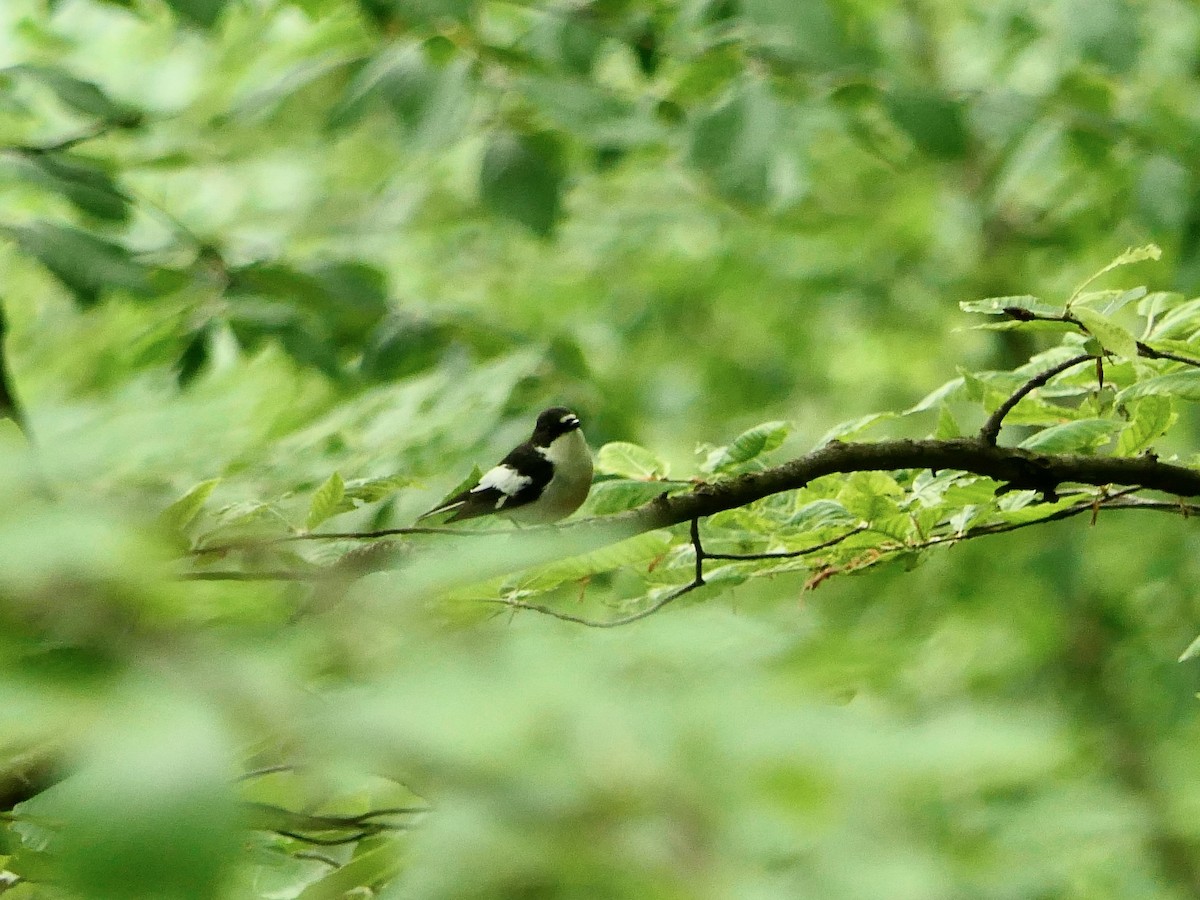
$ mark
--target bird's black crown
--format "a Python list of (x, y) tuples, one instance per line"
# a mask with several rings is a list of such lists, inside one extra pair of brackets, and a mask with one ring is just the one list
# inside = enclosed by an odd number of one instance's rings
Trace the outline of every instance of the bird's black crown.
[(579, 428), (581, 424), (577, 415), (569, 409), (564, 407), (552, 407), (542, 412), (537, 419), (531, 440), (536, 446), (547, 446), (557, 437)]

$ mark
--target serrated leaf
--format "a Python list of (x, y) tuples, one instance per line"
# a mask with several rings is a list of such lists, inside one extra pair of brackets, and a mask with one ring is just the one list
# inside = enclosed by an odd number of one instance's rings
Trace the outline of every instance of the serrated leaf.
[(1107, 316), (1111, 316), (1125, 306), (1134, 301), (1144, 298), (1147, 294), (1147, 287), (1140, 286), (1126, 290), (1105, 290), (1081, 293), (1075, 300), (1072, 306), (1072, 310), (1077, 310), (1082, 305), (1091, 305)]
[(1009, 308), (1017, 308), (1041, 315), (1058, 315), (1060, 310), (1056, 307), (1043, 303), (1038, 297), (1031, 295), (1013, 295), (1009, 296), (990, 297), (978, 300), (958, 302), (960, 309), (965, 312), (995, 315), (1005, 314), (1005, 310)]
[(892, 476), (882, 472), (857, 472), (850, 475), (836, 497), (851, 514), (862, 520), (872, 522), (899, 514), (901, 509), (893, 498), (904, 496), (905, 491)]
[(1152, 395), (1164, 395), (1190, 401), (1200, 401), (1200, 370), (1187, 370), (1154, 377), (1134, 384), (1118, 393), (1115, 402), (1118, 406), (1125, 405), (1136, 399)]
[[(622, 480), (603, 481), (594, 485), (588, 498), (587, 511), (593, 515), (607, 515), (637, 507), (667, 492), (672, 486), (661, 482), (620, 479)], [(684, 486), (674, 486), (680, 490)]]
[(176, 532), (181, 532), (191, 524), (202, 509), (221, 479), (215, 478), (198, 483), (190, 489), (181, 497), (166, 508), (161, 515), (160, 519), (164, 526)]
[(346, 498), (345, 485), (340, 475), (336, 470), (329, 477), (316, 491), (311, 502), (309, 511), (306, 521), (306, 527), (310, 530), (332, 516), (353, 509), (353, 504)]
[(485, 151), (480, 172), (480, 195), (484, 206), (497, 215), (520, 223), (541, 237), (549, 237), (559, 219), (564, 174), (561, 159), (562, 153), (559, 140), (549, 133), (529, 134), (504, 131), (494, 134)]
[(1187, 337), (1200, 325), (1200, 298), (1195, 298), (1169, 309), (1147, 334), (1155, 338), (1168, 337)]
[(1113, 420), (1092, 418), (1055, 425), (1036, 433), (1020, 443), (1021, 448), (1035, 452), (1051, 454), (1064, 453), (1083, 453), (1093, 451), (1108, 441), (1114, 431), (1121, 426)]
[(944, 440), (954, 438), (963, 435), (961, 429), (957, 422), (947, 408), (944, 405), (939, 408), (938, 419), (934, 434), (935, 439)]
[(393, 475), (370, 479), (359, 479), (344, 483), (344, 491), (347, 499), (367, 503), (372, 503), (386, 498), (400, 490), (414, 484), (414, 478), (402, 475)]
[(1149, 395), (1132, 403), (1130, 420), (1119, 436), (1115, 453), (1121, 456), (1132, 456), (1146, 449), (1172, 426), (1178, 417), (1173, 410), (1173, 404), (1170, 396), (1160, 395)]
[(668, 476), (667, 464), (649, 450), (628, 442), (611, 442), (601, 447), (597, 454), (596, 461), (597, 470), (602, 473), (633, 479), (645, 480)]
[(947, 400), (960, 399), (964, 389), (964, 379), (960, 376), (944, 384), (928, 394), (916, 404), (904, 411), (903, 416), (921, 412), (939, 407)]
[(654, 559), (666, 552), (672, 543), (671, 534), (664, 529), (644, 533), (593, 552), (559, 561), (532, 571), (519, 578), (518, 584), (522, 589), (544, 591), (565, 583), (579, 580), (594, 574), (610, 571)]
[(1138, 301), (1136, 310), (1139, 315), (1153, 321), (1160, 315), (1184, 302), (1186, 296), (1177, 292), (1156, 291), (1149, 293)]
[(703, 472), (714, 472), (749, 461), (762, 454), (775, 449), (783, 443), (791, 429), (790, 423), (782, 421), (771, 421), (751, 428), (739, 435), (730, 445), (714, 448), (710, 451), (700, 467)]
[(1131, 359), (1138, 356), (1137, 340), (1130, 332), (1101, 313), (1087, 307), (1076, 306), (1072, 308), (1072, 314), (1092, 336), (1096, 338), (1104, 349), (1122, 358)]
[(1104, 267), (1091, 275), (1080, 284), (1072, 294), (1066, 305), (1069, 310), (1073, 304), (1090, 284), (1105, 274), (1119, 267), (1147, 260), (1158, 260), (1161, 256), (1161, 250), (1155, 243), (1136, 248), (1129, 248)]
[(812, 531), (835, 526), (844, 526), (857, 524), (860, 520), (854, 515), (840, 502), (828, 499), (821, 499), (802, 505), (787, 521), (788, 525), (803, 531)]
[(891, 412), (869, 414), (852, 420), (837, 424), (820, 437), (814, 446), (820, 448), (831, 441), (855, 438), (875, 425), (897, 418), (898, 414)]
[(769, 421), (749, 429), (738, 436), (727, 449), (728, 464), (736, 464), (746, 462), (760, 455), (778, 448), (785, 440), (791, 429), (791, 423), (784, 421)]

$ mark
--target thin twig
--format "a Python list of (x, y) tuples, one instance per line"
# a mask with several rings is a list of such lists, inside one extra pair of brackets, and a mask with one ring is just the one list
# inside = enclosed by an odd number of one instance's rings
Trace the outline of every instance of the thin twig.
[(209, 581), (262, 582), (266, 581), (283, 582), (313, 582), (335, 577), (329, 569), (320, 569), (308, 571), (302, 570), (270, 570), (252, 571), (218, 570), (180, 573), (177, 577), (185, 581)]
[(297, 768), (291, 764), (276, 764), (248, 771), (237, 776), (234, 782), (240, 782), (283, 772), (293, 772)]
[(58, 153), (72, 149), (78, 145), (103, 136), (116, 127), (116, 123), (107, 120), (96, 123), (86, 130), (77, 134), (69, 136), (48, 144), (34, 145), (25, 144), (9, 145), (0, 149), (8, 152), (29, 155), (42, 155)]
[(335, 846), (355, 843), (365, 838), (375, 836), (379, 831), (373, 830), (365, 830), (338, 838), (319, 838), (284, 829), (271, 829), (272, 833), (317, 846)]
[(1137, 341), (1137, 347), (1140, 355), (1153, 359), (1164, 359), (1182, 363), (1188, 366), (1200, 368), (1200, 360), (1193, 359), (1170, 351), (1158, 350), (1141, 341)]
[(1004, 419), (1021, 400), (1034, 390), (1045, 385), (1053, 377), (1081, 363), (1098, 358), (1091, 354), (1081, 354), (1058, 364), (1028, 380), (1003, 402), (989, 417), (980, 430), (980, 439), (990, 445), (995, 445)]
[(869, 530), (869, 525), (859, 525), (849, 531), (821, 543), (797, 551), (784, 551), (743, 554), (729, 554), (705, 552), (705, 558), (712, 559), (742, 561), (793, 558), (806, 556), (834, 546), (853, 536)]
[(439, 535), (474, 536), (495, 534), (496, 532), (479, 529), (464, 529), (412, 526), (370, 531), (303, 533), (258, 540), (250, 540), (193, 548), (188, 554), (198, 556), (237, 551), (255, 550), (295, 542), (329, 540), (363, 540), (402, 535), (430, 534)]
[(701, 544), (699, 532), (699, 518), (691, 519), (690, 534), (695, 554), (694, 578), (691, 582), (668, 594), (652, 604), (636, 612), (616, 619), (606, 620), (594, 620), (562, 612), (546, 606), (502, 598), (488, 599), (483, 602), (507, 606), (516, 609), (524, 609), (537, 612), (562, 620), (594, 628), (609, 628), (622, 626), (645, 618), (655, 613), (686, 594), (705, 585), (703, 574), (703, 561), (707, 556)]

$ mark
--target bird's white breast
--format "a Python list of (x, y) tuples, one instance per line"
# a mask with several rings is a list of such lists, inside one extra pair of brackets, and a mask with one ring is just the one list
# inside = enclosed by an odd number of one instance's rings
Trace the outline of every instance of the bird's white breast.
[(531, 523), (556, 521), (571, 514), (584, 502), (590, 489), (593, 473), (591, 453), (581, 430), (576, 429), (557, 437), (548, 447), (536, 449), (554, 465), (554, 476), (537, 501), (525, 507), (519, 507), (508, 513), (512, 518)]

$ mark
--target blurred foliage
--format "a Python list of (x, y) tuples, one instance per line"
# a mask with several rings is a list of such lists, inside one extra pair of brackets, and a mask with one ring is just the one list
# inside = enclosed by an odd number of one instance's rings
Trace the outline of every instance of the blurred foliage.
[[(28, 798), (2, 820), (0, 892), (19, 898), (276, 897), (535, 898), (1200, 897), (1200, 783), (1195, 660), (1176, 663), (1197, 633), (1197, 541), (1181, 518), (1108, 511), (931, 552), (921, 542), (1048, 514), (1064, 504), (955, 472), (864, 473), (829, 478), (703, 522), (709, 552), (789, 552), (849, 534), (819, 556), (709, 564), (706, 586), (627, 628), (597, 632), (495, 602), (533, 602), (598, 620), (643, 609), (689, 583), (694, 562), (686, 529), (649, 533), (592, 554), (486, 579), (506, 545), (486, 538), (414, 538), (391, 547), (396, 569), (354, 579), (362, 541), (261, 541), (401, 526), (522, 437), (538, 407), (564, 402), (582, 413), (602, 474), (585, 511), (599, 515), (788, 458), (831, 438), (970, 434), (1023, 381), (1077, 353), (1108, 353), (1106, 364), (1070, 369), (1012, 410), (1003, 439), (1045, 452), (1146, 453), (1196, 463), (1198, 378), (1187, 364), (1140, 355), (1138, 342), (1194, 359), (1200, 271), (1200, 11), (1182, 0), (995, 1), (791, 0), (8, 0), (0, 5), (0, 258), (5, 410), (19, 410), (28, 432), (0, 426), (0, 794)], [(215, 571), (322, 573), (322, 582), (180, 580)]]

